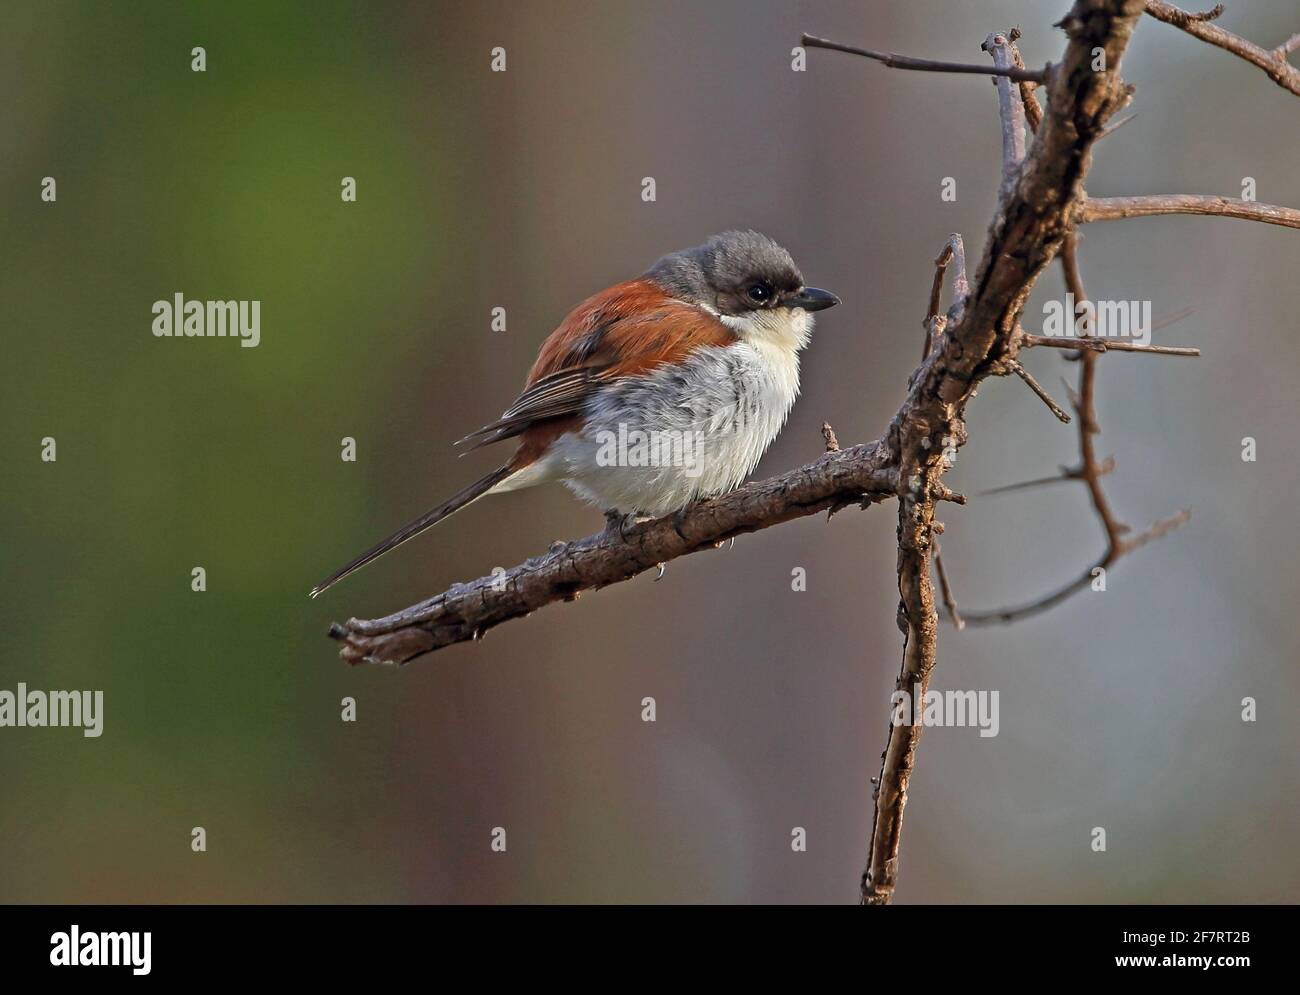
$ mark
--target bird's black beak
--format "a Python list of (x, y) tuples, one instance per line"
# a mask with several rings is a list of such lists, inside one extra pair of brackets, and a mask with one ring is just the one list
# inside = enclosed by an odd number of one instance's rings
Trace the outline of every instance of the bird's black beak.
[(784, 304), (789, 307), (798, 308), (811, 312), (827, 309), (841, 303), (840, 298), (831, 292), (816, 288), (806, 287), (797, 293), (785, 299)]

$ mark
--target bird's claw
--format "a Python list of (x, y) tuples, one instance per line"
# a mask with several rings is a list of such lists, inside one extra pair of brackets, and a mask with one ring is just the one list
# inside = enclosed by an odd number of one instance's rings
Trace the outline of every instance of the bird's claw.
[(612, 535), (616, 531), (621, 541), (627, 542), (626, 528), (629, 520), (633, 516), (622, 513), (615, 508), (605, 510), (605, 532)]

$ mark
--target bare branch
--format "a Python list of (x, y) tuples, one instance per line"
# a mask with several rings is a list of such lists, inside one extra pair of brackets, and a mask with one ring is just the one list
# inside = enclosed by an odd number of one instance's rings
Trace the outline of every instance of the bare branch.
[[(989, 496), (1081, 479), (1083, 474), (1081, 468), (1072, 468), (1062, 467), (1059, 473), (1048, 477), (1038, 478), (1000, 486), (980, 492), (984, 496)], [(1114, 469), (1115, 465), (1114, 456), (1109, 456), (1098, 465), (1095, 472), (1099, 476), (1109, 475)]]
[(939, 316), (943, 281), (947, 266), (953, 255), (953, 247), (950, 239), (935, 261), (935, 273), (933, 278), (929, 302), (923, 324), (926, 332), (921, 359), (923, 363), (928, 358), (937, 337), (942, 331), (942, 325), (947, 321)]
[(1170, 21), (1180, 27), (1184, 27), (1188, 24), (1198, 22), (1209, 22), (1215, 20), (1225, 12), (1225, 6), (1222, 2), (1210, 9), (1202, 12), (1189, 12), (1171, 7), (1173, 20)]
[(945, 609), (952, 625), (959, 631), (965, 627), (965, 623), (956, 605), (950, 582), (945, 569), (939, 544), (936, 542), (934, 546), (934, 562)]
[(1044, 403), (1060, 421), (1067, 424), (1071, 421), (1070, 417), (1045, 390), (1038, 382), (1018, 361), (1012, 360), (1009, 364), (1011, 369)]
[[(1047, 610), (1089, 586), (1099, 571), (1104, 571), (1126, 554), (1167, 533), (1188, 520), (1190, 512), (1185, 510), (1132, 538), (1123, 538), (1130, 529), (1114, 515), (1100, 481), (1114, 466), (1113, 457), (1099, 462), (1095, 451), (1094, 436), (1099, 433), (1095, 402), (1096, 363), (1102, 350), (1088, 349), (1080, 352), (1079, 390), (1071, 396), (1078, 415), (1080, 463), (1077, 468), (1063, 472), (1062, 477), (1030, 482), (1000, 489), (1004, 491), (1062, 479), (1080, 479), (1087, 486), (1094, 511), (1102, 526), (1106, 539), (1106, 549), (1100, 559), (1079, 577), (1057, 590), (1023, 605), (989, 611), (967, 613), (965, 619), (973, 625), (1013, 622)], [(1072, 233), (1064, 242), (1059, 257), (1064, 271), (1067, 288), (1079, 303), (1088, 300), (1078, 263), (1077, 250), (1077, 234)], [(1071, 340), (1046, 339), (1042, 344)], [(1148, 347), (1139, 351), (1152, 351), (1157, 347)], [(1030, 337), (1021, 335), (1022, 344)], [(1077, 338), (1072, 340), (1077, 343), (1085, 340)], [(1188, 355), (1176, 351), (1173, 355)]]
[(355, 619), (331, 628), (330, 635), (344, 644), (339, 654), (349, 663), (404, 663), (415, 657), (452, 644), (481, 637), (488, 629), (554, 602), (574, 599), (582, 592), (620, 582), (673, 559), (713, 547), (732, 537), (824, 511), (838, 502), (860, 501), (866, 494), (893, 494), (897, 475), (889, 468), (890, 454), (876, 442), (826, 454), (814, 463), (766, 480), (752, 482), (726, 495), (690, 506), (683, 513), (627, 527), (622, 536), (616, 528), (577, 541), (557, 544), (552, 551), (499, 574), (486, 576), (384, 618), (367, 621)]
[[(1018, 82), (1019, 92), (1024, 109), (1026, 122), (1031, 132), (1036, 133), (1041, 122), (1043, 113), (1035, 95), (1037, 84), (1032, 81), (1023, 80)], [(1024, 68), (1025, 64), (1016, 43), (1022, 35), (1018, 27), (1013, 27), (1008, 35), (1009, 48), (1013, 65), (1018, 68)]]
[(836, 42), (805, 33), (802, 38), (802, 46), (826, 49), (862, 56), (876, 61), (890, 68), (943, 73), (971, 74), (987, 76), (1005, 76), (1013, 80), (1024, 80), (1042, 83), (1045, 79), (1046, 70), (1033, 70), (1011, 67), (1001, 69), (975, 64), (957, 63), (910, 57), (867, 49)]
[(1221, 13), (1224, 7), (1221, 3), (1213, 10), (1204, 14), (1192, 14), (1162, 0), (1148, 0), (1146, 12), (1155, 18), (1178, 28), (1200, 39), (1234, 54), (1260, 68), (1277, 84), (1295, 94), (1300, 95), (1300, 71), (1286, 62), (1286, 55), (1294, 48), (1295, 37), (1271, 52), (1223, 28), (1208, 22)]
[[(1070, 39), (1064, 57), (1051, 71), (1046, 112), (1033, 147), (1022, 163), (1018, 182), (995, 216), (969, 299), (959, 320), (950, 320), (942, 348), (935, 351), (913, 378), (908, 400), (891, 425), (887, 441), (899, 454), (898, 572), (900, 597), (899, 625), (905, 632), (905, 649), (896, 688), (924, 694), (936, 661), (938, 619), (929, 567), (936, 481), (946, 467), (932, 437), (937, 431), (964, 442), (962, 411), (981, 378), (1014, 350), (1018, 317), (1031, 288), (1060, 246), (1083, 199), (1082, 183), (1090, 164), (1092, 145), (1109, 119), (1130, 97), (1115, 71), (1143, 5), (1141, 0), (1078, 0), (1062, 23)], [(922, 727), (891, 724), (875, 794), (876, 808), (867, 868), (862, 878), (861, 897), (863, 904), (888, 904), (896, 885), (903, 810)], [(1105, 70), (1093, 71), (1094, 51), (1103, 51)]]
[[(1018, 178), (1020, 165), (1026, 155), (1025, 136), (1025, 112), (1023, 98), (1017, 93), (1013, 93), (1012, 80), (1000, 75), (995, 81), (999, 97), (999, 117), (1001, 122), (1003, 159), (1000, 197), (1008, 197)], [(1014, 67), (1010, 41), (1006, 35), (999, 33), (989, 33), (981, 47), (990, 54), (998, 70), (1005, 70)]]
[(1259, 222), (1300, 229), (1300, 210), (1225, 197), (1182, 194), (1106, 198), (1088, 198), (1079, 219), (1081, 223), (1160, 215), (1183, 214), (1219, 216)]
[(1026, 348), (1045, 347), (1100, 353), (1112, 351), (1183, 357), (1198, 357), (1202, 354), (1198, 348), (1186, 347), (1148, 346), (1126, 340), (1085, 336), (1044, 336), (1022, 333), (1020, 339), (1021, 346)]
[(950, 289), (951, 301), (949, 320), (955, 322), (962, 320), (970, 292), (970, 286), (968, 281), (963, 237), (958, 233), (952, 233), (949, 237), (948, 245), (952, 250), (952, 268), (953, 272)]
[[(949, 320), (959, 320), (969, 291), (966, 275), (964, 245), (961, 235), (953, 232), (935, 262), (936, 271), (933, 279), (927, 312), (923, 323), (926, 333), (922, 357), (922, 363), (929, 357), (932, 348), (937, 348)], [(949, 264), (954, 262), (951, 292), (953, 303), (948, 316), (939, 315), (943, 279)]]
[(1108, 569), (1123, 555), (1167, 534), (1190, 520), (1190, 510), (1183, 510), (1175, 515), (1154, 524), (1147, 530), (1121, 543), (1121, 552), (1113, 554), (1109, 552), (1088, 568), (1078, 577), (1055, 591), (1025, 604), (991, 611), (965, 612), (962, 617), (965, 623), (975, 627), (1016, 622), (1044, 612), (1066, 600), (1072, 595), (1089, 587), (1097, 577), (1096, 570)]

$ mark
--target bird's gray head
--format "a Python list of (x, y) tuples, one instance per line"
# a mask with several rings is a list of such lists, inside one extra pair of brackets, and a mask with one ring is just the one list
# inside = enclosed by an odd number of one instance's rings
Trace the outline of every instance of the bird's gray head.
[(657, 261), (645, 275), (673, 297), (706, 307), (722, 315), (739, 317), (759, 311), (790, 307), (816, 312), (839, 303), (839, 299), (829, 292), (805, 287), (802, 275), (787, 250), (765, 235), (751, 230), (725, 232), (714, 236), (700, 246), (668, 254)]

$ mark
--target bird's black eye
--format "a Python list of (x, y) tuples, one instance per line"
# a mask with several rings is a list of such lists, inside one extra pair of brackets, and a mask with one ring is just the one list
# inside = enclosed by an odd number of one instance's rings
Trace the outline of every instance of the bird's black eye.
[(746, 293), (747, 298), (755, 304), (761, 305), (766, 303), (772, 299), (774, 292), (771, 285), (763, 281), (759, 281), (752, 284), (747, 288)]

